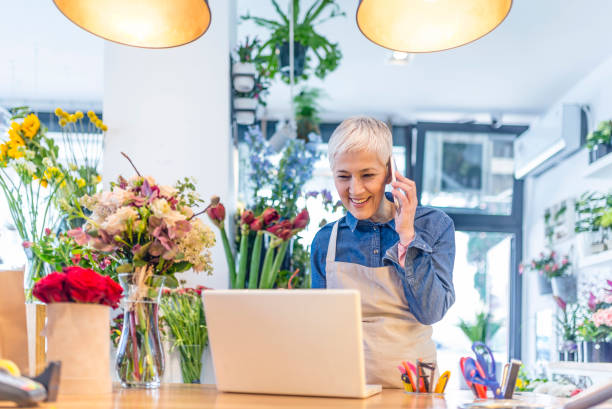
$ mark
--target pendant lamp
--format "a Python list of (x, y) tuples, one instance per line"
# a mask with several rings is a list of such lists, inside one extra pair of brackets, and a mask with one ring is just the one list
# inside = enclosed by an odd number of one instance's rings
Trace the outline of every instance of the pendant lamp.
[(445, 50), (461, 46), (476, 40), (495, 29), (507, 17), (513, 0), (360, 0), (356, 15), (357, 25), (364, 36), (376, 44), (392, 50), (413, 53), (425, 53)]
[(125, 45), (148, 48), (166, 48), (180, 46), (196, 40), (206, 32), (210, 24), (211, 16), (207, 0), (54, 0), (55, 5), (67, 18), (80, 27), (89, 32), (104, 39)]

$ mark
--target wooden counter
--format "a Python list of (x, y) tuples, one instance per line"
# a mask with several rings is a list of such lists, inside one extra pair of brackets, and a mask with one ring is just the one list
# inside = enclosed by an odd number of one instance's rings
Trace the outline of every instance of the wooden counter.
[[(388, 389), (379, 394), (366, 399), (323, 398), (223, 393), (218, 393), (213, 385), (199, 385), (167, 384), (156, 390), (123, 389), (117, 386), (112, 395), (84, 396), (61, 396), (57, 402), (39, 405), (41, 408), (50, 409), (142, 409), (146, 408), (161, 409), (207, 409), (211, 408), (234, 409), (293, 408), (325, 408), (418, 409), (454, 409), (467, 402), (472, 402), (472, 397), (469, 391), (448, 392), (444, 397), (428, 395), (417, 395), (407, 394), (400, 390)], [(548, 407), (560, 407), (561, 400), (540, 395), (536, 397), (522, 398), (532, 402), (537, 402)], [(5, 402), (0, 402), (0, 408), (12, 407)]]

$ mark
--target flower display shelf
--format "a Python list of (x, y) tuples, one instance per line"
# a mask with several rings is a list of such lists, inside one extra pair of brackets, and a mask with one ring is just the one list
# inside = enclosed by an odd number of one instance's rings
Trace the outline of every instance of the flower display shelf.
[(548, 369), (549, 375), (556, 374), (575, 376), (585, 376), (590, 378), (595, 383), (603, 382), (612, 379), (612, 363), (594, 363), (572, 362), (552, 362), (548, 364)]
[(578, 268), (584, 268), (588, 267), (601, 265), (606, 264), (612, 265), (612, 250), (608, 250), (602, 252), (587, 256), (580, 260), (578, 264)]
[(612, 153), (611, 153), (604, 156), (592, 163), (588, 166), (584, 173), (584, 177), (590, 178), (605, 179), (612, 177)]

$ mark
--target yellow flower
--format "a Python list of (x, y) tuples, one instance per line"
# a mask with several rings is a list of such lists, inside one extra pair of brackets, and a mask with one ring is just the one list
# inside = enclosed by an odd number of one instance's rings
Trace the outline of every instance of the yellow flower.
[(43, 186), (45, 189), (48, 185), (48, 181), (47, 180), (43, 178), (43, 180), (42, 178), (40, 182), (41, 186)]
[(21, 127), (25, 136), (31, 139), (35, 136), (40, 128), (40, 122), (38, 118), (35, 114), (29, 114), (24, 120)]
[(82, 178), (78, 178), (76, 181), (78, 187), (81, 188), (85, 186), (86, 185), (86, 181)]
[(100, 183), (102, 179), (101, 175), (97, 175), (96, 178), (96, 182), (99, 183)]
[(78, 119), (82, 119), (84, 116), (82, 112), (80, 111), (76, 111), (75, 113), (75, 117), (76, 117), (78, 121)]
[(88, 117), (91, 119), (93, 117), (95, 117), (95, 113), (91, 110), (87, 112)]
[(103, 124), (104, 123), (100, 120), (98, 118), (95, 122), (95, 126), (98, 128), (101, 128)]
[(61, 118), (59, 121), (59, 125), (62, 127), (66, 126), (67, 124), (67, 120), (65, 118)]
[(21, 125), (17, 122), (12, 122), (11, 124), (11, 128), (16, 132), (20, 132), (21, 130)]
[(107, 126), (103, 124), (101, 128), (101, 130), (105, 132), (106, 130), (107, 132), (108, 128)]
[(62, 116), (63, 111), (60, 107), (56, 108), (54, 112), (55, 112), (55, 115), (59, 117)]
[(10, 142), (9, 140), (9, 144), (17, 146), (25, 146), (25, 142), (23, 139), (16, 130), (12, 128), (8, 131)]
[(72, 114), (71, 113), (68, 117), (68, 121), (73, 123), (77, 121), (76, 115)]
[(7, 153), (9, 157), (14, 159), (18, 159), (25, 156), (23, 152), (19, 149), (19, 145), (11, 144), (10, 143)]

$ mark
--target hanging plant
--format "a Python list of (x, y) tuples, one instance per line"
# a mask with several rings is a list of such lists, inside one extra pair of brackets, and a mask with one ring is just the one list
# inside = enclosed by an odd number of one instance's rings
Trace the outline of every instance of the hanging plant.
[(305, 87), (294, 97), (295, 115), (297, 130), (297, 137), (307, 142), (309, 141), (308, 135), (312, 132), (318, 135), (321, 133), (319, 127), (320, 119), (319, 114), (320, 108), (318, 100), (323, 96), (323, 91), (318, 88), (309, 88)]
[[(300, 14), (300, 0), (293, 0), (294, 48), (294, 69), (295, 81), (306, 80), (312, 74), (322, 79), (338, 67), (342, 55), (338, 47), (338, 43), (334, 43), (315, 31), (316, 26), (331, 19), (345, 15), (335, 0), (315, 0), (305, 13), (302, 20), (298, 21)], [(274, 78), (280, 71), (282, 80), (289, 83), (289, 18), (288, 13), (284, 13), (276, 0), (271, 0), (273, 6), (278, 15), (278, 20), (269, 19), (247, 15), (240, 17), (244, 20), (251, 20), (256, 24), (271, 31), (270, 38), (259, 47), (257, 56), (270, 78)], [(311, 54), (316, 57), (316, 64), (312, 62)]]

